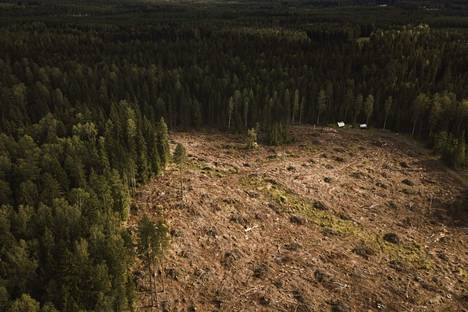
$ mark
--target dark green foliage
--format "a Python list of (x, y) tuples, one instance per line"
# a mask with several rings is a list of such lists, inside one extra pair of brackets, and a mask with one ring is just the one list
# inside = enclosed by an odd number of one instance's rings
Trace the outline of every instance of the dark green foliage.
[(7, 311), (10, 312), (38, 312), (40, 311), (39, 307), (40, 307), (39, 303), (28, 295), (24, 294), (22, 296), (13, 302)]
[(169, 141), (168, 128), (163, 117), (162, 116), (157, 126), (157, 147), (160, 161), (162, 169), (163, 167), (164, 169), (170, 160), (170, 154)]
[[(141, 183), (162, 172), (170, 160), (168, 129), (215, 128), (241, 134), (255, 126), (260, 140), (275, 145), (289, 142), (288, 127), (292, 124), (325, 124), (342, 120), (348, 123), (363, 122), (401, 132), (412, 133), (431, 142), (446, 161), (455, 167), (466, 166), (466, 132), (468, 128), (468, 107), (466, 82), (468, 78), (468, 34), (458, 29), (468, 27), (462, 4), (427, 2), (441, 9), (436, 15), (419, 9), (417, 1), (402, 1), (383, 12), (369, 1), (362, 8), (336, 7), (332, 1), (297, 4), (311, 9), (305, 13), (263, 4), (238, 4), (242, 19), (237, 19), (232, 6), (200, 7), (168, 4), (132, 3), (141, 12), (133, 16), (126, 2), (100, 1), (98, 5), (85, 2), (78, 4), (50, 1), (15, 3), (0, 10), (0, 214), (0, 310), (23, 309), (50, 311), (122, 311), (131, 309), (134, 286), (129, 271), (133, 258), (131, 238), (120, 224), (128, 217), (131, 192)], [(140, 239), (140, 254), (149, 261), (159, 255), (166, 229), (163, 224), (141, 223)], [(173, 160), (181, 162), (183, 148), (177, 148)], [(98, 15), (116, 13), (119, 19), (103, 19)], [(253, 7), (259, 10), (254, 14), (244, 14)], [(357, 1), (347, 0), (341, 4), (354, 5)], [(208, 19), (199, 23), (194, 21), (202, 16)], [(409, 15), (403, 5), (412, 7)], [(432, 24), (413, 27), (420, 22)]]
[(443, 156), (442, 157), (447, 163), (456, 168), (464, 167), (466, 164), (466, 144), (464, 132), (459, 138), (455, 138), (452, 134), (447, 133), (446, 131), (442, 131), (434, 136), (434, 149)]
[(279, 123), (274, 123), (267, 131), (266, 140), (267, 144), (272, 145), (280, 145), (286, 143), (289, 139), (287, 126), (285, 124)]
[(161, 221), (154, 223), (145, 215), (138, 224), (138, 252), (148, 272), (147, 276), (149, 277), (149, 289), (151, 289), (151, 305), (155, 305), (154, 298), (154, 293), (156, 281), (155, 266), (157, 261), (161, 256), (164, 249), (168, 243), (169, 238), (167, 226)]
[(146, 265), (153, 265), (157, 259), (161, 254), (163, 250), (166, 246), (168, 242), (168, 231), (166, 225), (160, 221), (157, 223), (152, 222), (149, 218), (145, 215), (140, 221), (138, 225), (138, 250), (144, 261)]
[(62, 310), (67, 311), (91, 310), (98, 311), (116, 311), (128, 309), (133, 305), (133, 281), (130, 275), (130, 267), (133, 261), (132, 247), (119, 224), (128, 217), (130, 202), (130, 187), (136, 182), (145, 182), (152, 176), (160, 172), (159, 150), (165, 150), (158, 144), (158, 138), (164, 137), (167, 149), (167, 129), (162, 135), (126, 101), (114, 106), (113, 120), (97, 118), (95, 122), (78, 115), (73, 117), (73, 121), (59, 131), (55, 130), (60, 123), (50, 113), (36, 124), (32, 124), (19, 132), (16, 139), (13, 135), (0, 135), (0, 241), (1, 245), (0, 252), (0, 305), (12, 311), (31, 311), (43, 303), (42, 311)]

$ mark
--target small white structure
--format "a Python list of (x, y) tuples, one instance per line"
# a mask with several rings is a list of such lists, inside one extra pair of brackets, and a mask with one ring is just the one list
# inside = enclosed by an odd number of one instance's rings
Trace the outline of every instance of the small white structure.
[(360, 124), (360, 129), (367, 129), (367, 124)]
[(342, 122), (337, 122), (338, 127), (341, 128), (345, 127), (345, 123), (341, 121)]

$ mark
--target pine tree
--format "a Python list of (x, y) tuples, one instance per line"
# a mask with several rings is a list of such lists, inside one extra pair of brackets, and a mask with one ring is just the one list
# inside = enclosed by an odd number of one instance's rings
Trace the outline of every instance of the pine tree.
[(386, 129), (387, 120), (388, 118), (393, 105), (393, 100), (392, 96), (389, 96), (385, 102), (384, 105), (384, 122), (383, 129)]
[(145, 215), (138, 224), (138, 252), (149, 274), (150, 283), (149, 287), (153, 290), (151, 293), (151, 305), (154, 306), (155, 302), (153, 295), (156, 287), (155, 274), (155, 268), (156, 262), (161, 255), (168, 242), (168, 231), (166, 226), (163, 222), (154, 223)]
[(248, 124), (249, 105), (249, 99), (246, 95), (243, 100), (243, 124), (244, 128), (247, 128)]
[(168, 130), (167, 126), (163, 117), (161, 117), (157, 127), (157, 144), (161, 166), (164, 170), (166, 167), (170, 160), (170, 156), (169, 139)]
[(464, 167), (466, 163), (466, 149), (465, 134), (464, 131), (460, 137), (459, 136), (456, 152), (455, 151), (454, 167), (457, 168)]
[(326, 110), (327, 104), (327, 98), (324, 90), (322, 89), (321, 89), (318, 96), (317, 103), (318, 108), (317, 111), (317, 119), (316, 124), (319, 125), (320, 119), (321, 114)]
[(229, 98), (228, 107), (228, 129), (232, 128), (231, 127), (231, 124), (232, 116), (234, 109), (234, 100), (232, 96)]
[(421, 116), (427, 108), (429, 104), (429, 98), (423, 93), (422, 93), (418, 95), (413, 104), (413, 124), (412, 131), (411, 135), (414, 136), (417, 123)]
[(370, 94), (366, 99), (364, 106), (364, 112), (366, 116), (366, 124), (370, 123), (369, 122), (369, 120), (373, 112), (374, 108), (374, 99), (373, 95)]
[(300, 106), (299, 91), (297, 88), (294, 93), (293, 105), (292, 110), (292, 118), (291, 118), (293, 123), (297, 122), (296, 119), (299, 114), (300, 117)]
[(358, 94), (354, 103), (353, 121), (353, 123), (356, 123), (357, 119), (358, 118), (361, 111), (363, 107), (363, 96), (362, 94)]
[(10, 307), (7, 312), (39, 312), (40, 310), (39, 311), (40, 306), (38, 302), (32, 298), (27, 294), (22, 294), (21, 297), (14, 301), (12, 305)]

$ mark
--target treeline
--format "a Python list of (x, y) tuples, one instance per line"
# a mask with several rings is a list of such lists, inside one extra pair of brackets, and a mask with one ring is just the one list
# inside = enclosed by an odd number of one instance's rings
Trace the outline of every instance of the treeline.
[[(367, 122), (371, 125), (414, 134), (434, 143), (435, 135), (443, 131), (459, 143), (467, 129), (466, 108), (468, 69), (468, 37), (465, 33), (434, 31), (426, 26), (411, 27), (374, 32), (370, 38), (362, 40), (335, 40), (336, 35), (333, 31), (329, 41), (311, 36), (310, 32), (275, 28), (226, 28), (219, 30), (209, 26), (189, 27), (171, 25), (100, 28), (96, 33), (91, 27), (59, 29), (34, 24), (23, 31), (19, 28), (1, 32), (0, 41), (4, 57), (0, 61), (2, 86), (0, 90), (3, 103), (0, 112), (2, 130), (12, 135), (18, 126), (36, 122), (49, 112), (66, 124), (73, 122), (74, 112), (86, 112), (99, 118), (110, 113), (112, 103), (125, 99), (138, 104), (142, 114), (153, 123), (163, 116), (172, 128), (186, 128), (213, 127), (226, 130), (242, 132), (259, 124), (268, 143), (280, 143), (273, 133), (284, 132), (289, 123), (328, 123), (343, 120), (347, 122)], [(426, 96), (423, 105), (416, 100), (421, 94)]]

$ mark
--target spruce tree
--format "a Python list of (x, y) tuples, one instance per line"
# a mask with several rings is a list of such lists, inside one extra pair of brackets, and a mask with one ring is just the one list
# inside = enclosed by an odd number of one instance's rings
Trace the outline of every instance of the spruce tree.
[(187, 156), (185, 147), (180, 143), (178, 143), (174, 151), (173, 159), (175, 163), (180, 165), (185, 163)]

